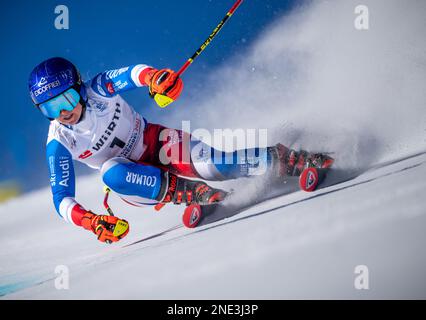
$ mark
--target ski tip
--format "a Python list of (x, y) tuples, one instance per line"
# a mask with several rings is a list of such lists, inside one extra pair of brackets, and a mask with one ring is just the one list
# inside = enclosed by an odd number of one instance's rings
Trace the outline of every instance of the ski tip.
[(201, 218), (201, 212), (202, 214), (201, 206), (197, 204), (194, 204), (187, 206), (182, 217), (183, 224), (188, 228), (195, 228), (198, 224)]
[(307, 168), (303, 170), (303, 171), (299, 177), (299, 183), (300, 189), (307, 192), (311, 192), (315, 190), (319, 183), (319, 174), (317, 169), (313, 167), (309, 168)]

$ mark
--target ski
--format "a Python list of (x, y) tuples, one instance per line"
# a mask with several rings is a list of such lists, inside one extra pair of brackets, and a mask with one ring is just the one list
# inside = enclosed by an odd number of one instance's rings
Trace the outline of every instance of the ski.
[(321, 163), (321, 168), (311, 166), (304, 168), (299, 176), (288, 176), (284, 179), (272, 180), (266, 185), (262, 193), (254, 196), (243, 203), (234, 203), (232, 200), (232, 194), (227, 196), (223, 201), (216, 203), (205, 205), (193, 204), (186, 207), (182, 216), (182, 222), (185, 227), (190, 228), (194, 228), (227, 218), (235, 215), (255, 205), (270, 199), (280, 196), (298, 191), (312, 192), (321, 187), (333, 165), (334, 159), (327, 155), (323, 155)]

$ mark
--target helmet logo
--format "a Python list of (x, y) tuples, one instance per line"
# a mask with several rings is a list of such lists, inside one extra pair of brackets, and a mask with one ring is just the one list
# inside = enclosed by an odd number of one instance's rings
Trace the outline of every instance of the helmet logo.
[(41, 87), (42, 86), (46, 84), (47, 83), (47, 79), (45, 77), (41, 77), (40, 81), (37, 83), (37, 86)]
[(56, 87), (60, 86), (61, 84), (59, 80), (56, 80), (56, 81), (49, 83), (45, 85), (44, 85), (38, 89), (34, 91), (34, 93), (35, 97), (40, 96), (38, 95), (42, 94), (47, 91)]

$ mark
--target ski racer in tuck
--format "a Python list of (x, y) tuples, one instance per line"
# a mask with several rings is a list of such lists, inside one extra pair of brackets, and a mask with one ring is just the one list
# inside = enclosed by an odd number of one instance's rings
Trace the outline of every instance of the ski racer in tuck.
[[(311, 154), (303, 150), (297, 152), (280, 144), (269, 147), (222, 152), (192, 138), (189, 133), (150, 123), (124, 100), (119, 93), (140, 87), (148, 87), (151, 96), (157, 93), (166, 95), (176, 101), (183, 89), (183, 81), (170, 69), (158, 69), (142, 64), (101, 72), (88, 82), (83, 82), (77, 69), (71, 62), (63, 58), (55, 57), (42, 62), (34, 68), (29, 77), (29, 91), (34, 104), (50, 122), (46, 150), (46, 154), (54, 205), (59, 215), (66, 221), (93, 232), (101, 242), (117, 242), (129, 233), (128, 227), (119, 234), (113, 232), (118, 221), (126, 221), (114, 216), (97, 214), (87, 209), (75, 199), (75, 177), (72, 160), (80, 161), (92, 168), (100, 170), (104, 184), (121, 197), (125, 201), (136, 206), (151, 205), (162, 206), (167, 203), (182, 204), (208, 204), (220, 201), (226, 196), (226, 192), (209, 186), (204, 180), (225, 180), (259, 174), (259, 168), (267, 168), (267, 172), (279, 177), (290, 175), (299, 175), (305, 166), (325, 167), (330, 165), (331, 158), (321, 154)], [(162, 162), (162, 151), (168, 155), (179, 154), (168, 163)], [(257, 155), (258, 163), (250, 163), (249, 156), (253, 152)], [(180, 150), (176, 154), (170, 150)]]

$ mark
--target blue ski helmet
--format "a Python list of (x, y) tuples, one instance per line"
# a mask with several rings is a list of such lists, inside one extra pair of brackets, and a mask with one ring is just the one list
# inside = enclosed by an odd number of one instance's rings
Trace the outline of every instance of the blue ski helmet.
[(41, 104), (63, 93), (73, 87), (80, 96), (80, 101), (83, 105), (86, 100), (86, 92), (85, 87), (82, 82), (80, 74), (75, 66), (69, 61), (63, 58), (55, 57), (42, 62), (33, 69), (29, 77), (28, 85), (31, 97), (33, 102), (37, 107)]

